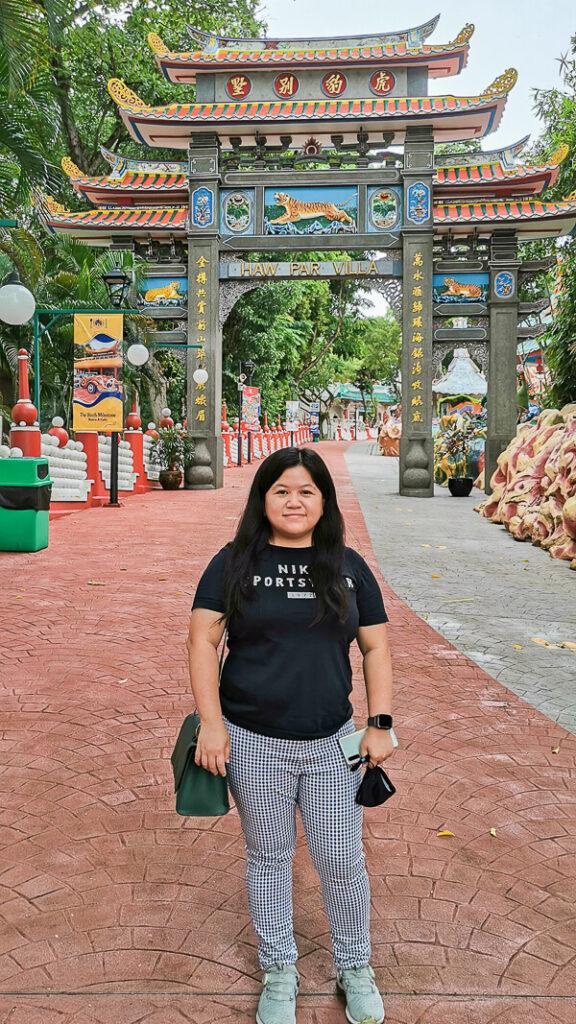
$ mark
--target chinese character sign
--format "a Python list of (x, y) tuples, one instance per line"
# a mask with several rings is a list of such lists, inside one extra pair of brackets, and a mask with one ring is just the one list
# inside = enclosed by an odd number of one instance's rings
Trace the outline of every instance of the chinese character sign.
[(81, 431), (122, 431), (123, 425), (122, 355), (123, 314), (75, 314), (74, 319), (74, 375), (73, 398), (73, 429)]

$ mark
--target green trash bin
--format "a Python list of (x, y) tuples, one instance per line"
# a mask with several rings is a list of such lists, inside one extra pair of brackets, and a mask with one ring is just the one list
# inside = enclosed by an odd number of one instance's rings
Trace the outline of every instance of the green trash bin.
[(31, 552), (48, 547), (49, 512), (52, 483), (49, 479), (49, 466), (47, 458), (21, 458), (0, 458), (0, 551), (20, 551)]

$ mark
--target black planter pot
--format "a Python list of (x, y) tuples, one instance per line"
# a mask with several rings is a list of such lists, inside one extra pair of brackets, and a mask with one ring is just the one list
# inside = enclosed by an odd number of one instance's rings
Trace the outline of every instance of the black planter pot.
[(474, 481), (472, 477), (452, 477), (448, 479), (448, 487), (452, 496), (459, 497), (466, 497), (470, 495), (472, 490)]
[(182, 482), (182, 472), (179, 470), (162, 470), (159, 474), (159, 481), (163, 489), (172, 490), (179, 489)]

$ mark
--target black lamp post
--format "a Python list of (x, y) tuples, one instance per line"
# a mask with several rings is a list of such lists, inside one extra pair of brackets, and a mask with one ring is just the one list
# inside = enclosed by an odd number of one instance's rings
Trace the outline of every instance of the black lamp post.
[(106, 286), (111, 304), (115, 308), (120, 309), (126, 298), (130, 282), (130, 278), (122, 268), (115, 268), (102, 274), (102, 280)]
[[(253, 360), (249, 359), (244, 362), (244, 369), (246, 370), (248, 381), (247, 379), (248, 386), (252, 386), (252, 378), (255, 368), (255, 364)], [(252, 448), (252, 430), (247, 430), (247, 462), (251, 464)]]
[[(127, 295), (130, 280), (123, 268), (115, 268), (102, 274), (102, 279), (107, 288), (111, 305), (115, 308), (120, 309)], [(110, 494), (108, 506), (119, 507), (118, 494), (118, 459), (119, 435), (118, 431), (111, 431), (110, 467)]]

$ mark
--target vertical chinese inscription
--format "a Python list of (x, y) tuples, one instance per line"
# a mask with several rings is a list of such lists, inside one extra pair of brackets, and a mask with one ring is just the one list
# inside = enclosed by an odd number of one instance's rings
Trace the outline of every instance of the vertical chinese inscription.
[[(194, 261), (194, 278), (192, 291), (193, 299), (191, 313), (194, 318), (195, 330), (194, 345), (198, 346), (196, 350), (196, 369), (205, 369), (206, 353), (206, 332), (207, 328), (206, 315), (207, 298), (209, 289), (213, 283), (211, 279), (214, 271), (210, 261), (203, 255), (199, 255)], [(195, 382), (194, 401), (195, 423), (204, 423), (206, 416), (206, 384), (202, 382)]]
[(411, 422), (420, 424), (424, 422), (422, 413), (423, 403), (422, 361), (424, 357), (422, 328), (423, 292), (422, 286), (423, 278), (423, 254), (421, 250), (413, 253), (409, 280), (410, 284), (411, 304), (411, 341), (410, 364), (411, 378), (410, 385), (411, 399), (410, 410)]

